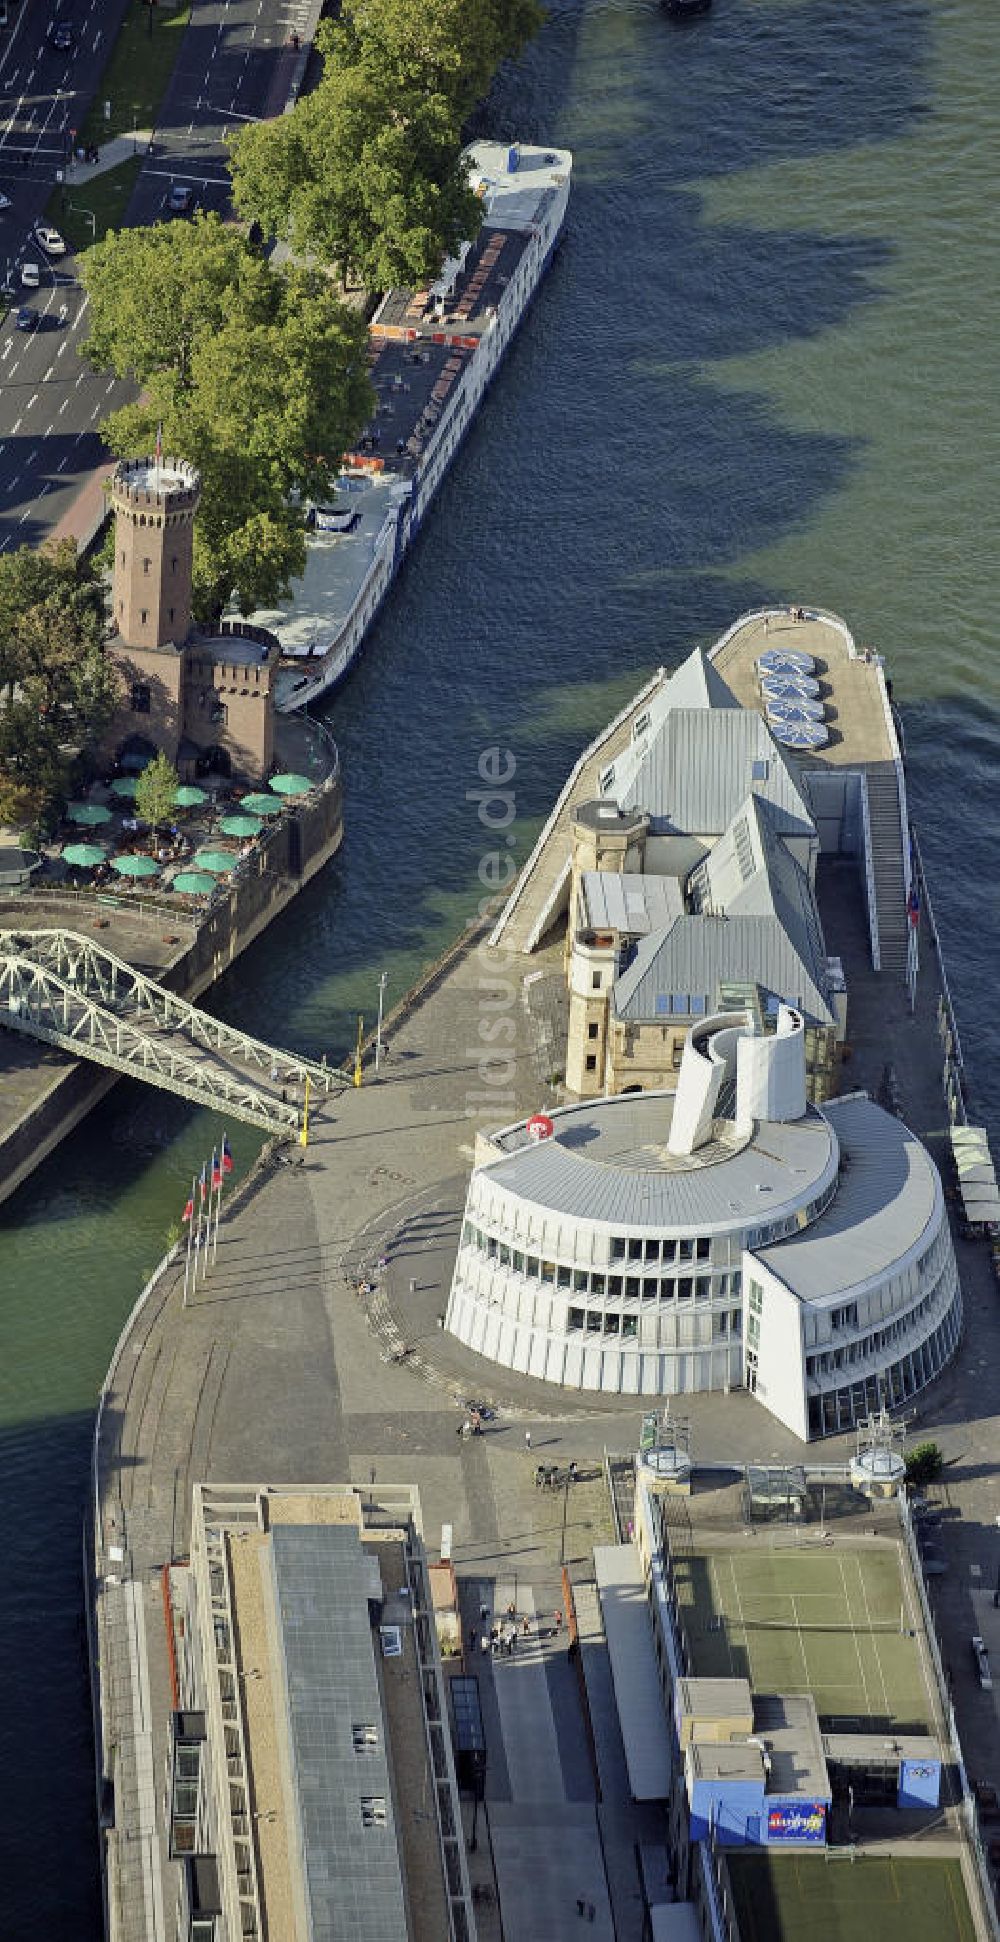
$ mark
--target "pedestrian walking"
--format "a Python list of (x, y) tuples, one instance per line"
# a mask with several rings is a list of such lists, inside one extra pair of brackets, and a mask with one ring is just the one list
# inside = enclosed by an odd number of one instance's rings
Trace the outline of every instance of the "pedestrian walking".
[(554, 1620), (556, 1631), (561, 1631), (563, 1624), (563, 1614), (562, 1609), (557, 1609), (554, 1614)]
[(490, 1612), (489, 1604), (485, 1601), (481, 1601), (479, 1609), (481, 1621), (485, 1621), (489, 1618)]
[(474, 1625), (469, 1628), (469, 1642), (470, 1650), (474, 1650), (477, 1636), (477, 1630)]
[(532, 1445), (532, 1434), (529, 1428), (525, 1433), (525, 1443), (526, 1449), (530, 1452)]
[(531, 1619), (529, 1615), (525, 1614), (522, 1623), (522, 1632), (525, 1637), (530, 1636)]
[(577, 1897), (577, 1915), (582, 1918), (585, 1914), (586, 1910), (586, 1902), (584, 1897)]

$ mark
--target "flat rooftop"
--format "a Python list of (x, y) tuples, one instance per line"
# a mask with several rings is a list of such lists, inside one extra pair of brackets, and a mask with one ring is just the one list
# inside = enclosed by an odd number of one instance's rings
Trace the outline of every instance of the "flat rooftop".
[[(432, 1786), (419, 1688), (420, 1672), (407, 1608), (402, 1532), (363, 1533), (359, 1500), (352, 1491), (265, 1494), (260, 1500), (267, 1529), (243, 1525), (225, 1530), (244, 1721), (260, 1894), (268, 1934), (297, 1934), (296, 1909), (308, 1909), (309, 1933), (320, 1942), (348, 1935), (356, 1942), (435, 1942), (447, 1932), (448, 1917), (435, 1815), (414, 1815), (412, 1802), (425, 1800)], [(400, 1616), (401, 1650), (396, 1658), (383, 1658), (369, 1600), (377, 1600), (386, 1620)]]
[(673, 1555), (680, 1614), (695, 1677), (749, 1678), (758, 1707), (760, 1695), (809, 1693), (825, 1732), (935, 1732), (936, 1708), (921, 1619), (898, 1542), (838, 1538), (826, 1546), (807, 1539), (789, 1544), (760, 1540), (751, 1548), (704, 1531), (692, 1535)]
[(958, 1859), (839, 1854), (777, 1854), (772, 1851), (726, 1850), (725, 1863), (732, 1886), (740, 1942), (857, 1942), (867, 1934), (880, 1942), (975, 1942), (976, 1932)]
[(836, 1143), (829, 1124), (811, 1107), (801, 1120), (790, 1123), (759, 1122), (751, 1138), (719, 1137), (687, 1156), (672, 1156), (666, 1148), (675, 1095), (669, 1092), (613, 1096), (555, 1112), (553, 1138), (531, 1144), (523, 1124), (503, 1130), (494, 1141), (508, 1157), (488, 1163), (484, 1171), (490, 1181), (552, 1211), (609, 1224), (694, 1232), (730, 1231), (739, 1224), (778, 1219), (805, 1204), (836, 1160)]
[(462, 261), (456, 259), (446, 265), (442, 276), (425, 290), (395, 289), (386, 294), (373, 321), (374, 334), (390, 329), (416, 334), (419, 345), (425, 348), (437, 331), (477, 338), (491, 321), (529, 243), (528, 230), (501, 227), (486, 221)]
[(851, 652), (852, 638), (842, 622), (807, 608), (801, 622), (789, 611), (773, 611), (765, 617), (763, 613), (748, 616), (711, 653), (711, 661), (743, 707), (760, 711), (761, 701), (756, 661), (765, 650), (785, 648), (810, 654), (815, 661), (815, 677), (820, 681), (820, 699), (825, 703), (829, 740), (825, 748), (805, 753), (798, 760), (792, 750), (782, 751), (790, 766), (808, 770), (892, 761), (877, 655), (866, 660), (864, 648)]

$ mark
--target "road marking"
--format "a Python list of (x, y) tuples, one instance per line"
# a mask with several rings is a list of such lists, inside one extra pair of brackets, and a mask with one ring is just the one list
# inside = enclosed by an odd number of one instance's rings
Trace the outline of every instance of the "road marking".
[(23, 421), (21, 417), (19, 417), (11, 429), (12, 436), (16, 436), (20, 429), (20, 427)]
[(27, 408), (29, 411), (37, 401), (39, 394), (37, 390), (28, 401)]
[(57, 472), (61, 473), (64, 469), (68, 462), (68, 454), (64, 454), (63, 458), (59, 462), (56, 468)]
[(57, 416), (61, 416), (67, 409), (70, 401), (67, 397), (60, 406)]
[(46, 372), (42, 383), (48, 382), (53, 377), (55, 370), (55, 364), (53, 363)]

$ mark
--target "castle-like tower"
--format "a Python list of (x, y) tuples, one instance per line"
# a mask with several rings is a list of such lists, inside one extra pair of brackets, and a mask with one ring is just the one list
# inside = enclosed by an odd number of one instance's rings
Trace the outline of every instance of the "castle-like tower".
[(191, 627), (194, 525), (201, 494), (200, 474), (187, 461), (157, 457), (120, 461), (111, 480), (111, 500), (116, 520), (109, 653), (122, 678), (122, 700), (107, 735), (106, 752), (111, 760), (147, 758), (159, 748), (183, 774), (215, 772), (259, 779), (268, 773), (273, 747), (272, 677), (278, 660), (277, 641), (265, 630), (234, 622), (222, 623), (216, 632), (204, 635)]
[(122, 643), (134, 649), (160, 649), (182, 645), (190, 632), (194, 521), (200, 499), (200, 477), (195, 467), (175, 459), (145, 458), (120, 462), (113, 476), (111, 493), (116, 528), (113, 585), (113, 618)]

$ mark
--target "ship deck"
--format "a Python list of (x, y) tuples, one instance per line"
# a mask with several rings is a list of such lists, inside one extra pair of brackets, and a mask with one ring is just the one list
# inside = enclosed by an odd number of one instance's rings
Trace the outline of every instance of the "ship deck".
[(797, 621), (792, 610), (752, 614), (738, 624), (729, 638), (712, 651), (711, 659), (743, 708), (761, 708), (757, 658), (768, 649), (804, 651), (813, 657), (830, 736), (827, 746), (802, 756), (802, 766), (809, 769), (891, 763), (894, 756), (879, 677), (880, 659), (872, 650), (853, 649), (846, 628), (832, 618), (812, 610), (803, 610), (804, 617)]

